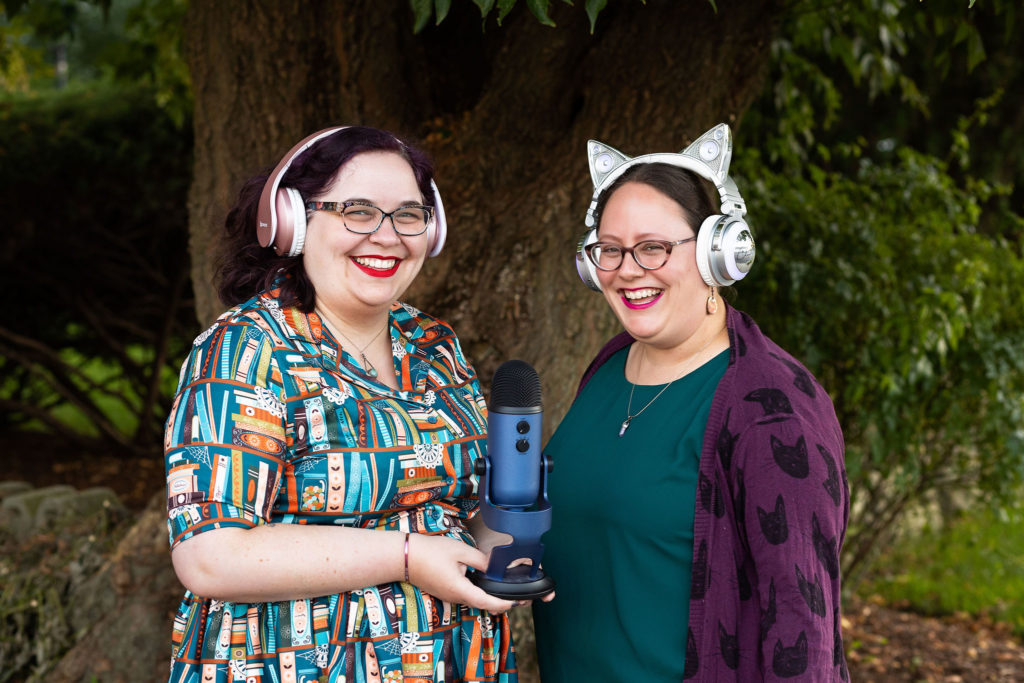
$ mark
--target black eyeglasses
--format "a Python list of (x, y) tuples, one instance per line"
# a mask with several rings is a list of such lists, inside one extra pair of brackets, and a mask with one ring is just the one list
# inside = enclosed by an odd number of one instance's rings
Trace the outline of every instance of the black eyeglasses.
[(645, 270), (656, 270), (665, 266), (674, 246), (697, 240), (696, 236), (676, 241), (652, 240), (647, 240), (639, 242), (631, 247), (605, 242), (596, 242), (589, 245), (585, 248), (586, 254), (595, 267), (604, 271), (614, 271), (620, 267), (626, 253), (630, 253), (638, 265)]
[(380, 228), (385, 218), (390, 218), (396, 233), (403, 236), (416, 236), (425, 232), (433, 216), (433, 207), (418, 205), (403, 206), (391, 212), (385, 212), (380, 208), (368, 203), (351, 201), (339, 202), (310, 201), (306, 203), (306, 210), (331, 212), (341, 216), (346, 229), (356, 234), (372, 234)]

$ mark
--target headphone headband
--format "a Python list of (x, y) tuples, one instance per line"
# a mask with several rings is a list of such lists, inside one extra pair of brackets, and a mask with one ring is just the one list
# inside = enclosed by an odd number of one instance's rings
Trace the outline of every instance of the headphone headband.
[(745, 203), (734, 182), (728, 174), (732, 151), (732, 138), (729, 125), (722, 123), (707, 131), (690, 145), (679, 153), (653, 153), (631, 158), (605, 144), (595, 140), (588, 141), (588, 155), (594, 191), (585, 221), (587, 227), (596, 227), (596, 207), (601, 194), (629, 169), (640, 164), (661, 163), (687, 169), (712, 182), (720, 194), (720, 213), (741, 216), (746, 214)]
[(721, 123), (707, 131), (679, 153), (653, 153), (631, 158), (605, 144), (595, 140), (588, 141), (588, 158), (594, 190), (584, 221), (588, 229), (577, 244), (576, 265), (580, 277), (590, 289), (601, 291), (596, 269), (586, 256), (586, 247), (597, 240), (597, 206), (602, 193), (606, 191), (631, 168), (641, 164), (661, 163), (689, 170), (714, 183), (720, 197), (720, 212), (705, 219), (697, 232), (696, 256), (698, 269), (705, 283), (711, 286), (727, 286), (746, 276), (754, 260), (755, 246), (751, 232), (744, 219), (746, 205), (734, 182), (728, 174), (732, 151), (732, 137), (729, 125)]

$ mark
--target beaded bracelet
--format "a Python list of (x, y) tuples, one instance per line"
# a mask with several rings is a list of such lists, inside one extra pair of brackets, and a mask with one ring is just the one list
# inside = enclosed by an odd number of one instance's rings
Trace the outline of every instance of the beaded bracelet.
[(408, 583), (410, 579), (409, 572), (409, 545), (410, 533), (406, 532), (405, 536), (404, 547), (404, 581)]

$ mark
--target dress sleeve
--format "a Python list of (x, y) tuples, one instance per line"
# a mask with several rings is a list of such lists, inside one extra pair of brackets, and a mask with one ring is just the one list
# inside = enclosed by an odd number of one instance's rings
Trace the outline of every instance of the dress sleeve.
[(801, 680), (834, 680), (842, 647), (839, 637), (840, 591), (839, 551), (846, 528), (849, 505), (841, 442), (825, 427), (817, 427), (814, 420), (797, 415), (786, 418), (762, 420), (744, 430), (735, 444), (743, 471), (735, 493), (741, 530), (749, 554), (748, 575), (758, 584), (760, 599), (761, 669), (770, 681), (802, 674)]
[(226, 527), (250, 528), (268, 521), (281, 482), (286, 443), (286, 423), (280, 372), (274, 359), (272, 339), (253, 323), (220, 321), (197, 339), (182, 369), (178, 389), (165, 428), (164, 447), (168, 497), (168, 529), (172, 548), (189, 537), (212, 529)]

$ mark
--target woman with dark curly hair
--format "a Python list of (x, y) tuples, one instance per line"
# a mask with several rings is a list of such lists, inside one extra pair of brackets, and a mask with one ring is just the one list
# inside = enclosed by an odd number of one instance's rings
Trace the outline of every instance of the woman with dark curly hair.
[(297, 144), (272, 172), (251, 179), (227, 217), (227, 251), (220, 272), (219, 293), (230, 309), (196, 339), (184, 366), (164, 437), (173, 566), (187, 591), (174, 621), (171, 681), (461, 681), (515, 681), (515, 661), (506, 611), (513, 603), (487, 595), (466, 578), (466, 567), (486, 569), (489, 549), (497, 539), (477, 522), (478, 501), (473, 466), (486, 444), (486, 406), (475, 374), (449, 325), (398, 301), (428, 258), (441, 252), (447, 226), (429, 162), (421, 152), (387, 132), (364, 126), (322, 130)]

